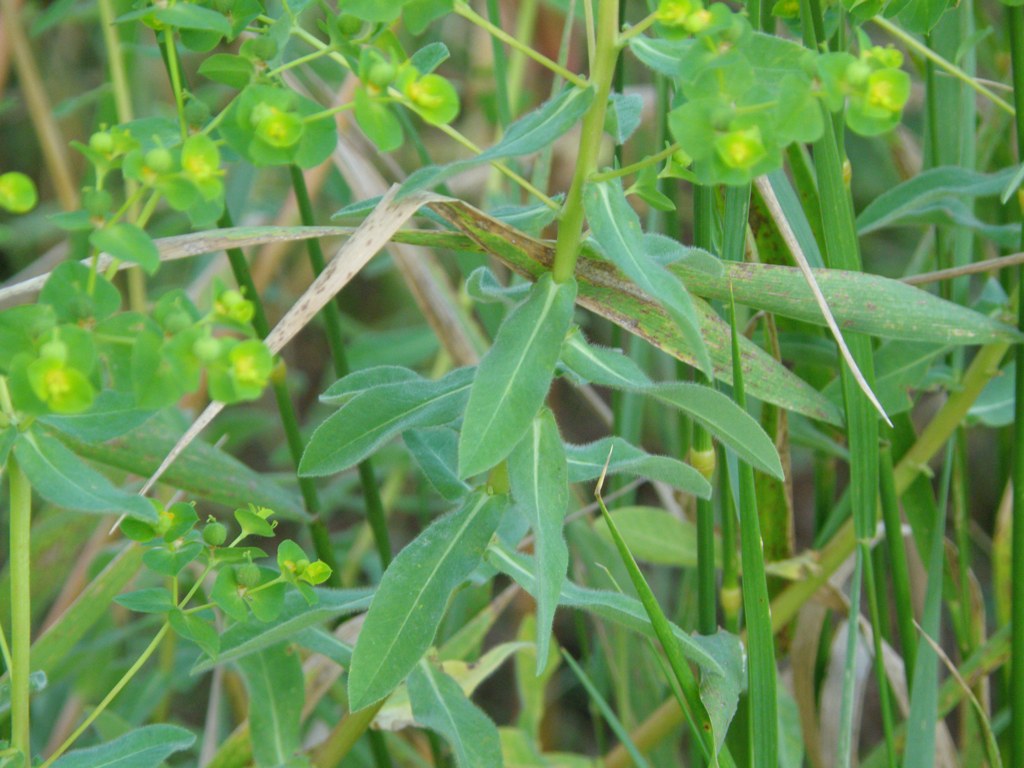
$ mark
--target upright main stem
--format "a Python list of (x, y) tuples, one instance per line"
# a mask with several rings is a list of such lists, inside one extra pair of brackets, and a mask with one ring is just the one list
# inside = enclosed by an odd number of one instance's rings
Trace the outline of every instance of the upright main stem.
[(12, 747), (23, 754), (27, 765), (31, 760), (30, 729), (30, 687), (31, 607), (30, 574), (31, 485), (15, 459), (12, 455), (8, 462), (10, 494), (10, 549), (12, 629), (11, 634), (11, 668), (10, 673), (11, 695)]
[(556, 283), (565, 282), (573, 276), (582, 237), (584, 218), (583, 195), (585, 185), (591, 173), (595, 170), (604, 129), (605, 114), (618, 56), (617, 39), (619, 16), (619, 0), (599, 0), (596, 33), (596, 59), (590, 62), (590, 83), (597, 88), (594, 101), (583, 120), (578, 157), (571, 185), (561, 213), (553, 266), (553, 278)]

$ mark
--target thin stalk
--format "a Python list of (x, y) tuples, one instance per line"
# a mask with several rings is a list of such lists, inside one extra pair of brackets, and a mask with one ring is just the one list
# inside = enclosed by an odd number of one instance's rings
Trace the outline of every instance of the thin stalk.
[(65, 752), (71, 747), (74, 743), (105, 710), (121, 691), (131, 680), (160, 645), (169, 629), (169, 623), (164, 623), (160, 630), (139, 657), (125, 673), (97, 706), (93, 710), (90, 714), (46, 760), (39, 768), (49, 768)]
[(952, 76), (988, 99), (1006, 113), (1013, 116), (1016, 112), (1015, 107), (1001, 98), (975, 78), (932, 50), (920, 41), (880, 15), (871, 18), (875, 24), (903, 43), (911, 50), (929, 60)]
[(578, 156), (571, 185), (561, 213), (553, 265), (553, 279), (559, 284), (573, 277), (582, 237), (584, 217), (583, 197), (584, 187), (590, 175), (596, 168), (599, 150), (603, 139), (605, 114), (618, 55), (616, 38), (619, 13), (619, 0), (599, 0), (596, 36), (596, 56), (591, 61), (591, 79), (597, 90), (594, 101), (583, 119)]
[[(716, 572), (714, 538), (714, 508), (712, 500), (698, 499), (696, 511), (697, 543), (698, 631), (704, 634), (713, 634), (717, 627), (717, 615)], [(714, 196), (713, 190), (705, 186), (695, 186), (694, 191), (693, 211), (694, 215), (694, 245), (709, 251), (713, 250)], [(698, 423), (692, 423), (691, 464), (695, 464), (709, 482), (713, 479), (716, 460), (716, 453), (710, 433)], [(683, 422), (687, 417), (680, 415), (680, 428), (686, 426)], [(698, 378), (707, 379), (698, 373)], [(723, 518), (728, 513), (723, 509)]]
[(672, 156), (680, 147), (679, 143), (674, 143), (659, 152), (645, 157), (637, 162), (618, 168), (593, 174), (588, 179), (593, 182), (605, 181), (630, 175), (640, 171), (650, 166), (655, 165)]
[(184, 111), (184, 102), (182, 86), (182, 75), (173, 30), (170, 26), (164, 29), (163, 38), (167, 68), (171, 80), (172, 90), (175, 100), (177, 111), (180, 131), (183, 139), (188, 137), (188, 129)]
[[(358, 464), (358, 469), (366, 506), (367, 519), (373, 534), (382, 567), (387, 568), (392, 555), (386, 517), (371, 459), (367, 458)], [(340, 378), (348, 374), (349, 368), (342, 337), (340, 311), (337, 303), (341, 298), (336, 297), (335, 302), (327, 304), (321, 313), (324, 320), (326, 333), (336, 375)], [(303, 174), (297, 166), (291, 165), (290, 172), (301, 220), (304, 226), (313, 226), (315, 222), (312, 206)], [(308, 255), (314, 274), (318, 276), (325, 267), (325, 259), (318, 239), (307, 239)]]
[(497, 39), (551, 71), (568, 82), (584, 89), (588, 85), (587, 81), (559, 64), (534, 50), (478, 14), (466, 3), (460, 0), (454, 4), (454, 12), (483, 29)]
[(9, 678), (11, 689), (11, 746), (23, 755), (27, 763), (31, 762), (30, 717), (31, 579), (30, 549), (31, 545), (31, 485), (12, 454), (7, 464), (9, 478), (10, 514), (11, 641), (11, 666)]
[[(1013, 482), (1011, 600), (1011, 626), (1015, 629), (1011, 637), (1010, 690), (1010, 752), (1012, 765), (1024, 765), (1024, 348), (1018, 346), (1016, 355), (1014, 432), (1014, 446), (1012, 472)], [(1017, 106), (1015, 124), (1018, 159), (1024, 158), (1024, 7), (1006, 7), (1010, 44), (1014, 99)], [(1017, 274), (1018, 296), (1018, 328), (1024, 328), (1024, 267), (1020, 267)]]
[[(308, 528), (318, 558), (324, 561), (332, 570), (328, 583), (332, 586), (340, 586), (339, 569), (327, 529), (320, 516), (321, 505), (313, 479), (298, 476), (298, 484), (306, 507), (311, 516)], [(271, 379), (271, 387), (276, 401), (291, 458), (297, 467), (300, 460), (304, 447), (296, 412), (283, 376), (273, 375)], [(226, 250), (231, 268), (236, 280), (254, 306), (253, 326), (260, 338), (264, 338), (271, 332), (261, 299), (252, 278), (245, 256), (239, 248), (231, 248)], [(230, 228), (233, 224), (229, 213), (225, 211), (218, 224), (221, 228)]]
[(719, 444), (717, 462), (719, 474), (719, 488), (722, 549), (722, 581), (720, 595), (725, 630), (734, 634), (740, 634), (740, 608), (742, 601), (742, 594), (739, 584), (739, 566), (736, 555), (736, 512), (730, 478), (730, 470), (726, 460), (725, 448)]

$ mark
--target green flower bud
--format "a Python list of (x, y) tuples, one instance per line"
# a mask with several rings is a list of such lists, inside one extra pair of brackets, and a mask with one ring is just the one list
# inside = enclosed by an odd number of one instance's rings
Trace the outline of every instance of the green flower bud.
[(214, 521), (209, 523), (203, 528), (202, 535), (204, 542), (211, 546), (219, 546), (223, 545), (227, 537), (227, 527), (222, 523)]
[(251, 301), (246, 300), (238, 290), (230, 289), (225, 291), (217, 298), (214, 309), (217, 315), (228, 320), (245, 325), (251, 322), (255, 313), (255, 308)]
[(171, 170), (173, 163), (173, 157), (170, 151), (163, 147), (160, 147), (149, 150), (146, 154), (144, 160), (145, 164), (153, 171), (159, 174), (166, 173)]
[(278, 47), (276, 42), (272, 39), (268, 37), (250, 38), (244, 42), (240, 50), (241, 55), (251, 59), (255, 59), (266, 62), (274, 58), (278, 52)]
[(347, 38), (352, 37), (359, 33), (363, 27), (363, 21), (354, 15), (342, 13), (337, 18), (335, 22), (336, 29), (341, 36)]
[(236, 580), (239, 585), (246, 588), (252, 588), (258, 586), (261, 580), (261, 573), (259, 567), (251, 561), (245, 564), (237, 567), (235, 573)]
[(176, 334), (188, 328), (192, 325), (192, 318), (187, 311), (180, 309), (174, 309), (167, 313), (163, 319), (162, 324), (164, 331), (169, 334)]
[(669, 27), (684, 27), (691, 14), (696, 10), (700, 9), (700, 6), (688, 0), (661, 0), (655, 13), (655, 17), (658, 22)]
[(382, 90), (392, 83), (397, 73), (397, 69), (393, 63), (381, 60), (374, 63), (370, 68), (366, 77), (366, 81), (371, 85)]
[(186, 103), (184, 109), (184, 117), (189, 126), (202, 126), (210, 119), (211, 113), (210, 107), (203, 101), (197, 98), (190, 98)]
[(111, 134), (106, 131), (101, 131), (93, 133), (90, 137), (88, 144), (91, 150), (104, 155), (108, 155), (112, 153), (114, 149), (114, 140)]
[(25, 174), (18, 172), (10, 172), (0, 175), (0, 207), (14, 213), (24, 213), (32, 209), (38, 201), (38, 194), (34, 182)]
[(210, 363), (216, 360), (220, 357), (223, 347), (221, 342), (212, 336), (208, 335), (201, 337), (195, 341), (192, 347), (192, 352), (198, 359), (204, 363)]
[(846, 79), (851, 86), (858, 87), (862, 86), (868, 79), (872, 71), (870, 66), (865, 60), (857, 60), (852, 62), (847, 67), (845, 73)]

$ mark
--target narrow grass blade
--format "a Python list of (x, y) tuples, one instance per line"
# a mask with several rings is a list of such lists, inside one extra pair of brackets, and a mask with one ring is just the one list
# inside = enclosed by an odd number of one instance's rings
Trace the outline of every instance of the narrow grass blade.
[(399, 553), (385, 572), (374, 598), (354, 650), (348, 685), (351, 710), (356, 711), (384, 698), (404, 679), (420, 660), (432, 642), (451, 594), (480, 562), (484, 550), (499, 523), (506, 505), (506, 498), (480, 493), (470, 497), (462, 508), (438, 519)]
[(601, 476), (595, 494), (609, 531), (650, 622), (653, 630), (666, 656), (669, 666), (682, 693), (681, 703), (685, 705), (692, 730), (706, 757), (713, 764), (717, 764), (719, 749), (724, 738), (724, 730), (716, 731), (708, 711), (700, 698), (695, 678), (684, 657), (672, 631), (672, 625), (665, 616), (652, 591), (616, 527), (600, 495), (601, 486), (605, 477)]
[[(775, 768), (778, 764), (778, 703), (773, 635), (762, 538), (753, 470), (748, 463), (740, 461), (738, 468), (740, 533), (743, 601), (747, 636), (750, 717), (753, 740), (751, 751), (755, 768)], [(734, 366), (734, 391), (737, 403), (741, 407), (745, 404), (744, 381), (739, 362), (738, 334), (735, 317), (735, 304), (730, 304), (730, 310), (733, 338)]]
[(568, 566), (569, 554), (563, 531), (564, 519), (569, 501), (566, 453), (553, 414), (548, 409), (542, 409), (519, 444), (510, 455), (508, 463), (510, 485), (517, 506), (525, 515), (534, 534), (537, 592), (537, 674), (543, 672), (549, 656), (549, 647), (555, 611)]
[(479, 766), (498, 766), (502, 764), (501, 749), (497, 727), (489, 717), (469, 700), (457, 682), (424, 659), (409, 674), (408, 691), (413, 715), (419, 724), (441, 735), (450, 744), (459, 768), (475, 768)]
[(290, 763), (295, 757), (301, 745), (301, 715), (305, 697), (305, 685), (300, 658), (284, 643), (241, 658), (237, 662), (249, 694), (249, 712), (248, 719), (253, 755), (257, 768), (273, 768)]
[(649, 768), (649, 764), (634, 744), (629, 734), (608, 703), (594, 684), (579, 665), (568, 652), (563, 650), (562, 655), (576, 676), (584, 687), (591, 701), (595, 704), (613, 732), (630, 755), (636, 768)]
[(489, 469), (505, 458), (524, 435), (547, 394), (561, 345), (571, 320), (577, 286), (573, 280), (558, 284), (547, 273), (537, 281), (525, 301), (517, 306), (502, 324), (492, 347), (481, 361), (469, 395), (459, 445), (459, 476), (463, 479)]

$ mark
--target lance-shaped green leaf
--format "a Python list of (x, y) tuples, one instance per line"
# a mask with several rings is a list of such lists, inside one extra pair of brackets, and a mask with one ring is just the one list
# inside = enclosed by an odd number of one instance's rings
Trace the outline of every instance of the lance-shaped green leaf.
[(157, 521), (157, 513), (148, 500), (115, 487), (107, 478), (87, 465), (58, 440), (38, 430), (30, 430), (20, 434), (14, 444), (13, 453), (33, 488), (44, 499), (58, 506), (90, 513), (109, 514), (123, 513), (137, 519), (153, 522)]
[(589, 184), (584, 192), (584, 205), (594, 239), (606, 257), (614, 263), (642, 290), (659, 301), (674, 320), (696, 359), (698, 366), (711, 378), (713, 369), (710, 357), (701, 335), (699, 319), (686, 287), (648, 255), (638, 217), (627, 201), (619, 181), (613, 181)]
[(425, 661), (421, 661), (409, 675), (408, 692), (413, 715), (417, 723), (442, 736), (449, 744), (460, 768), (475, 768), (479, 766), (502, 766), (502, 753), (497, 727), (487, 715), (469, 700), (458, 683), (444, 672)]
[(353, 397), (363, 392), (381, 386), (423, 379), (416, 372), (406, 367), (391, 365), (382, 365), (355, 371), (338, 380), (320, 395), (320, 401), (330, 404), (340, 406)]
[(357, 711), (383, 698), (404, 680), (431, 645), (451, 594), (481, 562), (484, 550), (497, 527), (507, 503), (506, 498), (479, 493), (471, 496), (461, 508), (436, 520), (398, 554), (385, 572), (369, 609), (353, 653), (348, 685), (351, 710)]
[(607, 464), (607, 474), (625, 474), (662, 482), (701, 498), (710, 498), (712, 490), (710, 484), (697, 470), (681, 461), (670, 457), (651, 455), (620, 437), (614, 436), (600, 439), (586, 445), (566, 445), (570, 482), (582, 482), (598, 479)]
[(545, 148), (575, 125), (587, 111), (594, 97), (594, 88), (583, 89), (570, 87), (546, 102), (539, 108), (509, 125), (501, 141), (474, 157), (441, 166), (429, 166), (412, 173), (403, 185), (400, 195), (406, 195), (414, 191), (434, 186), (457, 174), (474, 167), (506, 158), (527, 155)]
[(670, 382), (641, 390), (661, 402), (679, 409), (685, 412), (752, 466), (782, 480), (784, 475), (780, 459), (774, 444), (755, 419), (728, 397), (710, 387), (688, 382)]
[(411, 379), (366, 389), (346, 400), (339, 410), (323, 422), (312, 435), (299, 466), (299, 475), (317, 476), (335, 473), (353, 466), (372, 453), (388, 440), (410, 428), (443, 425), (456, 419), (464, 408), (474, 374), (473, 368), (456, 369), (440, 380)]
[[(264, 474), (257, 473), (218, 447), (202, 441), (191, 443), (161, 477), (161, 483), (186, 491), (192, 497), (203, 498), (234, 508), (247, 506), (250, 502), (273, 509), (281, 518), (300, 519), (306, 517), (300, 500)], [(99, 442), (65, 432), (59, 435), (61, 441), (79, 455), (96, 462), (148, 478), (174, 446), (182, 431), (170, 420), (160, 413), (131, 431), (105, 442)], [(225, 477), (231, 477), (231, 483), (224, 483)]]
[(253, 756), (257, 768), (278, 768), (283, 765), (291, 765), (301, 746), (301, 719), (305, 696), (305, 685), (300, 656), (283, 643), (237, 660), (249, 694), (249, 729)]
[[(1018, 341), (1022, 338), (1016, 330), (987, 316), (899, 281), (866, 273), (827, 269), (811, 269), (814, 277), (840, 328), (845, 332), (855, 332), (887, 338), (944, 344), (976, 344), (1003, 341)], [(693, 292), (707, 298), (728, 301), (731, 293), (736, 303), (821, 326), (826, 324), (810, 288), (798, 269), (773, 265), (726, 262), (724, 275), (719, 278), (681, 263), (672, 264), (669, 269), (682, 277)], [(754, 394), (755, 380), (745, 369), (745, 377), (750, 386), (750, 394)]]
[(458, 434), (450, 428), (441, 427), (429, 429), (410, 430), (403, 434), (403, 439), (407, 447), (429, 482), (443, 497), (451, 501), (460, 499), (471, 491), (470, 486), (457, 476)]
[(537, 591), (537, 673), (542, 674), (548, 661), (550, 640), (555, 611), (568, 565), (568, 549), (563, 532), (564, 517), (568, 504), (568, 472), (565, 452), (553, 414), (545, 407), (533, 420), (527, 433), (510, 455), (508, 464), (510, 485), (516, 505), (526, 516), (535, 537), (534, 543)]
[(369, 607), (372, 595), (369, 589), (351, 589), (339, 590), (319, 588), (315, 591), (319, 600), (311, 606), (298, 591), (290, 591), (285, 597), (283, 609), (273, 623), (266, 623), (253, 619), (234, 624), (220, 637), (220, 651), (216, 659), (200, 659), (192, 669), (192, 673), (201, 673), (221, 664), (239, 659), (274, 645), (291, 641), (305, 629), (364, 610)]
[(619, 350), (589, 344), (578, 329), (564, 339), (560, 356), (560, 364), (581, 380), (593, 384), (622, 389), (634, 389), (646, 386), (652, 383), (648, 376), (634, 361)]
[(465, 478), (489, 469), (505, 458), (526, 432), (547, 394), (561, 345), (571, 320), (576, 294), (575, 280), (559, 284), (554, 282), (550, 274), (545, 274), (535, 283), (526, 299), (512, 310), (500, 327), (493, 345), (481, 362), (469, 396), (459, 443), (459, 477)]
[(114, 740), (97, 746), (72, 751), (64, 755), (53, 763), (53, 768), (96, 768), (102, 766), (113, 768), (130, 768), (134, 766), (153, 766), (161, 764), (164, 759), (175, 753), (190, 748), (195, 740), (194, 734), (181, 727), (163, 724), (145, 726), (128, 732)]
[(928, 169), (910, 179), (887, 190), (873, 199), (857, 217), (857, 226), (859, 234), (866, 234), (888, 226), (895, 226), (913, 221), (913, 216), (921, 211), (967, 197), (998, 196), (1015, 174), (1016, 169), (1011, 167), (992, 174), (984, 174), (965, 168), (953, 166)]

